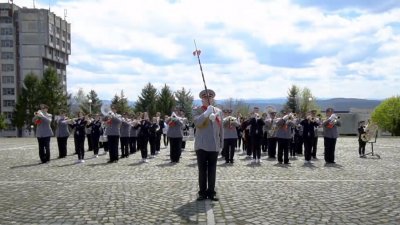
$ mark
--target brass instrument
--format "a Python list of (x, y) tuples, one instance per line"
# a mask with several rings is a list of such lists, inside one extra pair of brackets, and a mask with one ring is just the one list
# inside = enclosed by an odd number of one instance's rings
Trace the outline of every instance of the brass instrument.
[(365, 133), (361, 134), (361, 140), (365, 142), (369, 142), (377, 133), (379, 127), (374, 123), (373, 122), (369, 122), (364, 128)]

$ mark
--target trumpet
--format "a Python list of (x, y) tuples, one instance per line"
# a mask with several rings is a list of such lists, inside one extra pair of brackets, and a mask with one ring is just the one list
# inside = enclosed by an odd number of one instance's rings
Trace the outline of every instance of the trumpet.
[(44, 117), (44, 115), (42, 111), (41, 110), (37, 110), (39, 111), (34, 112), (34, 116), (40, 117)]

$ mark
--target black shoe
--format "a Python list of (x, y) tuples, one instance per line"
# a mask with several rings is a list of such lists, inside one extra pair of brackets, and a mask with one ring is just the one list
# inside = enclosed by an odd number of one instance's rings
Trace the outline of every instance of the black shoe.
[(230, 160), (230, 163), (233, 164), (234, 162), (234, 160)]
[(290, 162), (286, 162), (283, 164), (292, 164)]
[(202, 201), (207, 199), (205, 196), (201, 195), (197, 198), (197, 201)]
[(209, 199), (212, 201), (219, 201), (219, 199), (218, 198), (214, 196), (210, 196)]

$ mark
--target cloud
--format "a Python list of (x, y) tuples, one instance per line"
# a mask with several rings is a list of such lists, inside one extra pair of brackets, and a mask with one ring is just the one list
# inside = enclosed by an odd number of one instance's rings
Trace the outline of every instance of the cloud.
[[(169, 1), (165, 0), (140, 1), (108, 0), (59, 0), (52, 3), (51, 10), (63, 17), (64, 9), (68, 10), (67, 19), (72, 25), (72, 53), (67, 71), (68, 91), (73, 92), (83, 87), (87, 92), (93, 88), (102, 99), (110, 99), (123, 89), (130, 100), (135, 100), (145, 85), (150, 82), (158, 89), (167, 84), (174, 90), (185, 88), (191, 91), (196, 99), (198, 92), (204, 88), (197, 60), (192, 54), (195, 40), (202, 51), (201, 58), (207, 85), (217, 91), (218, 98), (262, 98), (285, 97), (289, 88), (293, 84), (303, 87), (308, 87), (317, 98), (341, 97), (384, 98), (399, 94), (400, 84), (400, 69), (398, 65), (400, 46), (400, 5), (399, 1), (343, 0), (333, 1), (281, 0), (263, 1), (255, 0), (221, 1), (202, 0)], [(48, 8), (48, 1), (38, 1), (37, 7)], [(33, 2), (20, 0), (20, 6), (31, 6)]]

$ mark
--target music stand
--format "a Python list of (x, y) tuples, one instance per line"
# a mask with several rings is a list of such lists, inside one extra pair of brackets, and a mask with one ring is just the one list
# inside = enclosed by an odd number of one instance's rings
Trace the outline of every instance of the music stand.
[(375, 136), (375, 137), (374, 141), (370, 141), (366, 142), (371, 144), (371, 152), (365, 154), (365, 156), (369, 155), (377, 157), (379, 159), (380, 159), (380, 155), (374, 153), (374, 143), (378, 142), (377, 141), (378, 131), (376, 131)]

